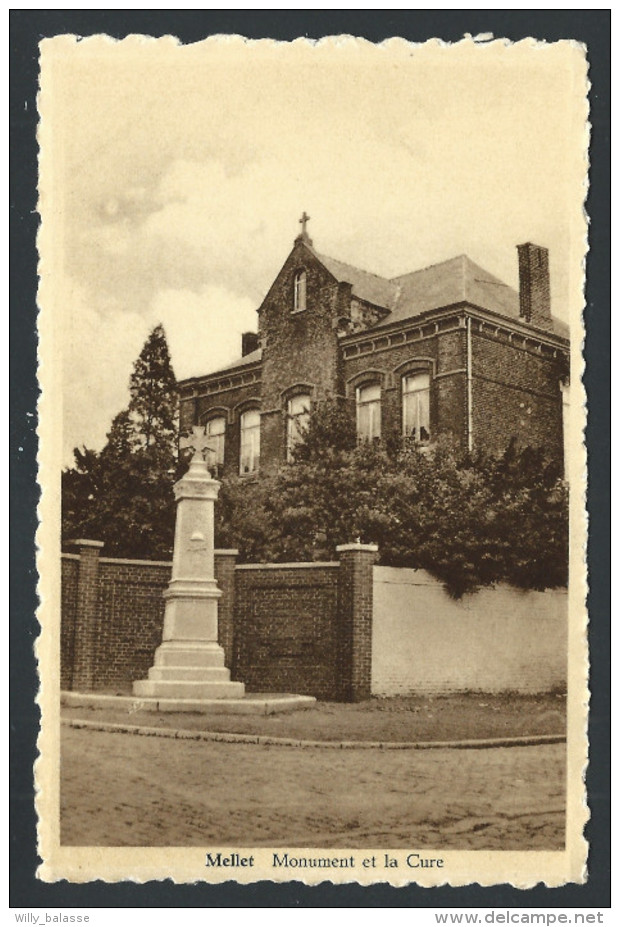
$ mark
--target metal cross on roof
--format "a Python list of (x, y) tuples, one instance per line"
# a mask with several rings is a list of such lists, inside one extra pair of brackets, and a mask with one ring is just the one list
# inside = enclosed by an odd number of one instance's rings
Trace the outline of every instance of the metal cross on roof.
[(302, 226), (302, 235), (307, 235), (306, 229), (306, 225), (310, 218), (304, 210), (303, 214), (299, 221)]
[(194, 451), (191, 462), (204, 460), (204, 451), (213, 451), (214, 449), (210, 444), (210, 437), (206, 434), (205, 427), (201, 425), (194, 425), (192, 428), (192, 434), (188, 436), (182, 436), (179, 441), (179, 446), (181, 450), (190, 448)]

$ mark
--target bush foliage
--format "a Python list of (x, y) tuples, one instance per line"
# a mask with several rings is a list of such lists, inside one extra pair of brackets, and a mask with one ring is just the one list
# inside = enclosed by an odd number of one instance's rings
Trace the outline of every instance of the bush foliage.
[(284, 561), (334, 558), (336, 545), (357, 540), (379, 544), (380, 564), (424, 569), (443, 582), (453, 596), (501, 581), (526, 589), (551, 588), (567, 584), (568, 530), (568, 494), (558, 469), (539, 449), (518, 449), (512, 443), (503, 455), (466, 454), (448, 439), (440, 439), (429, 449), (410, 444), (357, 443), (351, 416), (336, 403), (327, 402), (312, 415), (304, 438), (296, 449), (294, 465), (283, 466), (274, 476), (255, 481), (225, 478), (218, 508), (216, 544), (239, 547), (242, 560)]

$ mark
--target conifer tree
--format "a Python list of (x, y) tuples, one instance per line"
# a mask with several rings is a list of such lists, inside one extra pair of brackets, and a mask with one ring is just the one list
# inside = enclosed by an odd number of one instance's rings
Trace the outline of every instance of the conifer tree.
[(163, 327), (159, 324), (151, 333), (134, 365), (130, 380), (130, 401), (128, 407), (115, 416), (102, 452), (75, 449), (76, 466), (63, 472), (63, 540), (78, 536), (104, 541), (106, 555), (145, 559), (167, 559), (172, 553), (175, 510), (172, 488), (177, 471), (177, 443), (178, 437), (176, 384)]
[(129, 411), (125, 409), (116, 415), (107, 436), (107, 441), (101, 453), (102, 460), (110, 464), (124, 459), (136, 451), (141, 444)]
[(177, 428), (176, 424), (177, 406), (176, 383), (163, 326), (159, 324), (152, 331), (135, 363), (130, 380), (130, 400), (128, 411), (137, 436), (144, 447), (149, 447), (154, 443), (168, 445), (176, 443)]

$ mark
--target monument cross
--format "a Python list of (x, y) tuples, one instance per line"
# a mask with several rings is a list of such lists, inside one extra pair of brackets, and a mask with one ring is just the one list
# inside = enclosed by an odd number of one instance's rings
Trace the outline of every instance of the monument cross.
[(179, 441), (179, 446), (181, 450), (190, 449), (194, 452), (191, 459), (192, 464), (194, 461), (204, 460), (204, 451), (214, 451), (214, 448), (210, 446), (210, 439), (206, 432), (205, 427), (201, 425), (194, 425), (192, 428), (192, 434), (188, 436), (182, 436)]
[(174, 699), (194, 706), (191, 710), (200, 710), (201, 702), (217, 699), (238, 699), (244, 696), (244, 683), (230, 680), (230, 673), (225, 664), (225, 654), (218, 641), (218, 599), (221, 594), (216, 582), (214, 568), (214, 507), (221, 483), (211, 478), (203, 455), (206, 450), (212, 450), (203, 425), (194, 425), (191, 435), (181, 438), (179, 444), (182, 449), (192, 448), (193, 454), (188, 472), (173, 486), (177, 506), (171, 580), (164, 594), (165, 606), (162, 640), (146, 678), (133, 682), (133, 692), (138, 698), (162, 700)]
[(299, 222), (302, 226), (302, 236), (306, 236), (307, 232), (306, 231), (306, 225), (308, 221), (309, 221), (311, 217), (307, 215), (305, 209)]

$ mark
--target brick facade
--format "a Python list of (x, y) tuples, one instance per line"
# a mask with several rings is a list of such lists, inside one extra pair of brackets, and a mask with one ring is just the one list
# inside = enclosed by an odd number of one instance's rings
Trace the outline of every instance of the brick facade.
[(382, 433), (384, 437), (400, 435), (402, 430), (402, 378), (409, 373), (419, 371), (428, 373), (431, 381), (430, 404), (430, 418), (431, 434), (451, 434), (466, 445), (466, 339), (463, 316), (455, 314), (443, 321), (440, 330), (436, 332), (434, 325), (407, 330), (403, 341), (399, 332), (392, 333), (377, 344), (377, 339), (361, 334), (343, 342), (346, 392), (351, 408), (351, 414), (355, 415), (355, 387), (365, 382), (379, 382), (381, 386), (381, 405)]
[[(521, 445), (543, 446), (559, 460), (562, 456), (563, 439), (561, 379), (565, 371), (565, 355), (553, 356), (553, 351), (542, 352), (524, 335), (515, 341), (506, 334), (502, 338), (489, 329), (480, 330), (475, 326), (472, 333), (473, 421), (474, 444), (480, 445), (484, 441), (489, 450), (502, 451), (513, 436)], [(498, 409), (502, 409), (502, 416), (497, 414)]]
[[(337, 332), (338, 321), (350, 299), (350, 290), (342, 287), (302, 243), (298, 242), (272, 286), (259, 312), (259, 327), (262, 346), (261, 381), (261, 469), (267, 473), (286, 461), (287, 403), (296, 394), (308, 394), (315, 403), (329, 396), (343, 395), (343, 367)], [(306, 274), (306, 308), (291, 312), (295, 276), (302, 272)]]
[[(259, 340), (262, 348), (224, 371), (180, 383), (183, 427), (219, 414), (227, 417), (224, 474), (239, 473), (239, 414), (250, 406), (261, 410), (260, 472), (268, 473), (286, 461), (287, 402), (297, 393), (309, 394), (315, 404), (328, 396), (345, 397), (354, 419), (357, 386), (373, 383), (381, 386), (381, 432), (384, 439), (402, 435), (402, 383), (407, 374), (423, 372), (430, 376), (430, 435), (450, 434), (463, 446), (501, 453), (513, 437), (522, 445), (544, 446), (550, 455), (562, 460), (563, 426), (560, 382), (567, 379), (569, 346), (565, 328), (550, 313), (547, 249), (529, 244), (518, 247), (521, 287), (519, 295), (463, 256), (391, 282), (316, 254), (308, 237), (300, 236), (259, 309)], [(305, 308), (295, 308), (295, 280), (302, 271), (305, 275)]]

